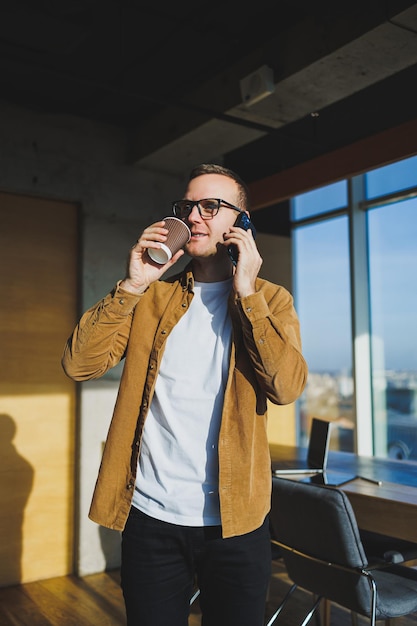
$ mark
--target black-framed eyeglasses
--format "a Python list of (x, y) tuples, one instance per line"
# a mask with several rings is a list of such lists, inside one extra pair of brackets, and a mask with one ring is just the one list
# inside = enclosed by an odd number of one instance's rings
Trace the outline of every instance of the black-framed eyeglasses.
[(222, 199), (216, 198), (207, 198), (195, 201), (185, 199), (172, 202), (172, 206), (173, 214), (180, 219), (184, 220), (189, 216), (195, 206), (197, 206), (200, 216), (205, 220), (211, 219), (216, 216), (221, 206), (242, 212), (242, 209)]

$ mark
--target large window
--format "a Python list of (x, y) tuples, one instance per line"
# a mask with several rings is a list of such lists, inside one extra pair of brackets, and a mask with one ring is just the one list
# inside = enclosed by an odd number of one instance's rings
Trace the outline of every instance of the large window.
[(299, 430), (298, 444), (305, 445), (312, 416), (334, 421), (332, 448), (344, 450), (355, 450), (375, 456), (417, 460), (417, 333), (415, 329), (417, 312), (417, 156), (386, 167), (298, 196), (292, 200), (292, 217), (294, 261), (294, 294), (301, 325), (303, 348), (309, 367), (309, 379), (305, 392), (298, 402)]
[(417, 459), (417, 269), (417, 199), (372, 209), (368, 213), (371, 321), (372, 335), (372, 360), (374, 443), (375, 455)]

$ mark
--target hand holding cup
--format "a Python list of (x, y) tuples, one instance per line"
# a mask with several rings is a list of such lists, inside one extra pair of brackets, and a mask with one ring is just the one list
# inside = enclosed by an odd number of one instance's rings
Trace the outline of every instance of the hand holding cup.
[(181, 220), (175, 217), (168, 216), (162, 219), (165, 221), (164, 228), (168, 229), (167, 240), (163, 243), (159, 243), (160, 248), (148, 248), (148, 254), (153, 261), (162, 265), (168, 262), (176, 252), (185, 246), (185, 244), (191, 239), (191, 232), (187, 225)]

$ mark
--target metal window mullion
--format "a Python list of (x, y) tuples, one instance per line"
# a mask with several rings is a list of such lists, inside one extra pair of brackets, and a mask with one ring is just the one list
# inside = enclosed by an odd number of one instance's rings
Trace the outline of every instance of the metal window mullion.
[(370, 297), (369, 282), (369, 271), (366, 220), (366, 213), (361, 206), (365, 199), (365, 175), (359, 175), (349, 180), (349, 241), (350, 251), (351, 285), (352, 335), (353, 361), (354, 399), (356, 419), (356, 452), (361, 455), (373, 455), (373, 422), (371, 352)]

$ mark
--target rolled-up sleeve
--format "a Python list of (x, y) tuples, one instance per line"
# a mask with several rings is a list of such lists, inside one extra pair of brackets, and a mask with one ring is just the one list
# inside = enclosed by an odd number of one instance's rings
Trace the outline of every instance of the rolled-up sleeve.
[(294, 401), (300, 396), (306, 385), (308, 369), (302, 351), (299, 321), (293, 303), (293, 299), (290, 293), (284, 288), (275, 286), (275, 289), (261, 289), (255, 293), (237, 301), (242, 323), (243, 339), (260, 384), (270, 401), (277, 404), (288, 404)]
[(119, 362), (124, 356), (128, 340), (134, 308), (141, 297), (120, 289), (119, 282), (112, 292), (84, 313), (65, 346), (62, 358), (62, 366), (66, 374), (71, 378), (78, 381), (82, 381), (100, 377)]

